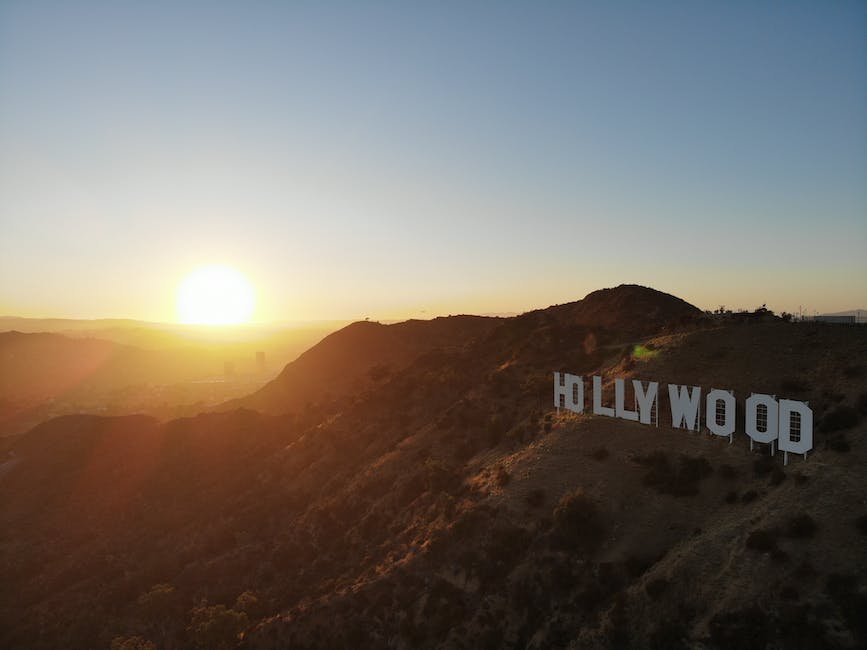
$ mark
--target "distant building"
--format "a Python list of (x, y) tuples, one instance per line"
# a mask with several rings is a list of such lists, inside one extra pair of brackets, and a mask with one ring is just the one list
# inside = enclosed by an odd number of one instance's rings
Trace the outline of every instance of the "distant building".
[(256, 366), (259, 373), (264, 373), (266, 368), (265, 361), (265, 351), (256, 351)]
[(233, 362), (229, 361), (224, 361), (224, 376), (227, 378), (233, 377), (235, 372), (235, 366)]

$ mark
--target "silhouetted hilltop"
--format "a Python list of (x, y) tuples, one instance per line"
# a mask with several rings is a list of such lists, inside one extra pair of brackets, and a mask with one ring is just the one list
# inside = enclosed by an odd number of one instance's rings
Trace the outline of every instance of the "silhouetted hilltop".
[(448, 316), (426, 321), (414, 320), (388, 325), (372, 322), (356, 322), (328, 336), (287, 366), (277, 378), (249, 397), (229, 402), (217, 410), (227, 410), (243, 407), (270, 413), (296, 412), (313, 405), (358, 394), (406, 366), (423, 354), (435, 351), (455, 351), (478, 340), (488, 339), (491, 344), (498, 345), (525, 337), (535, 328), (547, 329), (556, 328), (559, 336), (599, 330), (601, 336), (631, 336), (681, 326), (703, 316), (699, 309), (676, 297), (639, 285), (623, 285), (593, 292), (582, 300), (531, 312), (513, 318), (497, 318), (473, 316)]
[[(867, 581), (867, 439), (867, 329), (774, 320), (705, 319), (670, 296), (638, 287), (621, 287), (572, 303), (501, 320), (445, 320), (388, 326), (355, 323), (303, 356), (319, 382), (350, 369), (362, 377), (394, 348), (394, 365), (348, 399), (321, 400), (316, 407), (280, 417), (242, 409), (157, 424), (146, 418), (107, 419), (84, 416), (48, 422), (0, 449), (0, 646), (17, 648), (96, 647), (151, 641), (159, 647), (626, 648), (848, 648), (864, 646)], [(766, 446), (751, 452), (740, 423), (734, 440), (669, 427), (664, 407), (659, 427), (552, 409), (553, 370), (604, 375), (607, 402), (613, 376), (735, 389), (740, 403), (754, 390), (810, 402), (816, 417), (816, 440), (809, 459), (770, 457)], [(657, 330), (641, 336), (635, 333), (645, 313)], [(607, 327), (588, 317), (606, 303), (615, 315), (599, 312)]]
[(356, 394), (402, 369), (419, 356), (432, 350), (460, 348), (494, 328), (502, 319), (463, 315), (436, 318), (428, 321), (412, 320), (388, 325), (366, 321), (353, 323), (330, 335), (285, 367), (278, 377), (250, 396), (230, 402), (219, 408), (225, 410), (243, 407), (270, 413), (298, 412), (311, 405)]
[(677, 297), (649, 288), (637, 285), (621, 285), (617, 287), (598, 290), (587, 295), (583, 300), (551, 308), (550, 312), (559, 317), (577, 324), (638, 334), (658, 332), (667, 326), (682, 324), (701, 316), (702, 312), (696, 307)]

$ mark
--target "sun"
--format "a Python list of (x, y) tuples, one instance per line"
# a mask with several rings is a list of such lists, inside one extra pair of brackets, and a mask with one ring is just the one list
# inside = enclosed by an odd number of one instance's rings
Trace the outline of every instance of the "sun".
[(250, 321), (255, 305), (255, 292), (253, 287), (243, 274), (231, 267), (219, 265), (212, 265), (196, 269), (184, 278), (177, 289), (177, 305), (178, 321), (186, 324), (227, 325), (244, 323)]

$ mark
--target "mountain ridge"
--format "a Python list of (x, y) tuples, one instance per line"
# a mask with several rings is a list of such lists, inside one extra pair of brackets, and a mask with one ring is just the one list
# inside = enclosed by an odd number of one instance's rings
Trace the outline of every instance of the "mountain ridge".
[[(647, 308), (623, 309), (601, 328), (576, 308), (538, 310), (492, 325), (466, 345), (432, 346), (359, 392), (280, 416), (239, 409), (163, 423), (81, 418), (47, 424), (0, 449), (16, 465), (0, 476), (0, 578), (11, 587), (0, 598), (0, 643), (9, 647), (106, 646), (114, 639), (147, 639), (162, 647), (558, 647), (663, 648), (706, 647), (853, 647), (866, 638), (858, 614), (867, 582), (863, 492), (867, 471), (864, 418), (841, 418), (867, 405), (867, 330), (773, 319), (716, 320), (651, 292), (647, 295), (673, 307), (643, 318)], [(734, 389), (740, 404), (752, 389), (809, 401), (817, 416), (817, 438), (808, 460), (795, 459), (787, 466), (738, 434), (733, 442), (671, 427), (663, 418), (658, 427), (552, 408), (553, 370), (604, 376), (606, 392), (616, 376)], [(54, 455), (47, 435), (62, 436), (73, 423), (85, 445), (69, 442), (76, 464)]]
[[(229, 410), (239, 407), (251, 408), (274, 414), (300, 410), (329, 392), (335, 397), (347, 397), (361, 392), (375, 383), (375, 379), (366, 375), (372, 371), (389, 373), (402, 368), (424, 352), (470, 344), (478, 338), (495, 335), (494, 331), (505, 324), (531, 321), (542, 313), (557, 326), (564, 328), (586, 325), (626, 332), (634, 336), (674, 323), (686, 322), (702, 317), (699, 309), (674, 296), (638, 285), (621, 285), (614, 288), (594, 291), (581, 300), (531, 311), (514, 317), (490, 317), (466, 315), (440, 317), (429, 320), (412, 319), (398, 323), (383, 325), (375, 322), (359, 321), (333, 333), (285, 367), (279, 376), (252, 395), (223, 404), (216, 410)], [(363, 355), (351, 355), (345, 348), (364, 345)], [(326, 374), (311, 372), (324, 367), (331, 368)], [(641, 313), (640, 323), (632, 316)]]

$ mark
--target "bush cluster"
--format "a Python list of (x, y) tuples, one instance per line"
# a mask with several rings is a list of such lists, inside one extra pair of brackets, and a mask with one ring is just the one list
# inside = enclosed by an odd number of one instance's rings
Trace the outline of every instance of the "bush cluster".
[(820, 420), (818, 424), (818, 429), (825, 433), (829, 433), (851, 428), (858, 424), (860, 417), (858, 410), (847, 405), (839, 405), (824, 415)]
[(595, 549), (603, 540), (605, 531), (603, 519), (596, 503), (579, 488), (563, 496), (554, 510), (553, 515), (555, 539), (564, 546), (575, 546), (590, 550)]
[(634, 460), (649, 469), (642, 482), (663, 494), (669, 494), (677, 497), (694, 495), (698, 493), (698, 483), (712, 473), (712, 467), (705, 458), (680, 455), (678, 465), (674, 465), (663, 452), (658, 451), (645, 456), (639, 456)]
[(817, 529), (817, 525), (811, 516), (805, 513), (801, 513), (790, 518), (787, 524), (786, 531), (786, 536), (792, 538), (808, 538), (813, 536)]

